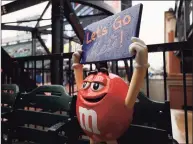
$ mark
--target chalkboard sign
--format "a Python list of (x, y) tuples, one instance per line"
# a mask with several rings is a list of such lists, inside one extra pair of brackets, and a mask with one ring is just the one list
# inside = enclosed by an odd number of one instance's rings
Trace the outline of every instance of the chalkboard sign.
[(129, 52), (128, 48), (131, 43), (131, 37), (136, 36), (134, 37), (138, 37), (139, 33), (141, 18), (143, 5), (142, 4), (138, 4), (123, 11), (114, 15), (108, 17), (104, 19), (97, 22), (91, 24), (86, 27), (84, 33), (84, 40), (82, 48), (83, 52), (81, 58), (80, 63), (84, 64), (89, 63), (106, 61), (113, 60), (121, 60), (130, 58), (131, 56)]

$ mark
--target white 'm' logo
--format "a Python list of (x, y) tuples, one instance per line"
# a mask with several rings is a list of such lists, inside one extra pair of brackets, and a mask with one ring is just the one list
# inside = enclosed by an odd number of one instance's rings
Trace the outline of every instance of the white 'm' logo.
[[(91, 109), (89, 110), (85, 108), (79, 106), (80, 123), (81, 127), (85, 130), (90, 131), (88, 132), (92, 132), (96, 134), (100, 134), (100, 131), (98, 130), (97, 121), (97, 113), (93, 110)], [(89, 124), (89, 115), (91, 118), (91, 122), (92, 124), (90, 128)], [(84, 114), (84, 118), (85, 122), (83, 122), (83, 116)]]

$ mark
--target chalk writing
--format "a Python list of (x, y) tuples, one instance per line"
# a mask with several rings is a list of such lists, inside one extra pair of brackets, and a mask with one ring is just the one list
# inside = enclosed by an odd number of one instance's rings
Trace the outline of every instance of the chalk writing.
[(138, 37), (139, 30), (141, 17), (142, 7), (143, 6), (141, 4), (134, 6), (123, 11), (119, 13), (94, 23), (86, 27), (83, 45), (83, 53), (81, 59), (81, 63), (86, 63), (104, 61), (120, 59), (128, 58), (132, 57), (130, 56), (128, 48), (131, 42), (131, 37), (133, 36)]

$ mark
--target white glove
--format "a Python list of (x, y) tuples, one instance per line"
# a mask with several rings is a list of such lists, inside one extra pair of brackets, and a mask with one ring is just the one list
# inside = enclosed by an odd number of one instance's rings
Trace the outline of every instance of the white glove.
[(131, 38), (132, 43), (130, 44), (129, 49), (130, 54), (134, 55), (135, 54), (136, 54), (134, 63), (134, 67), (137, 68), (142, 67), (147, 68), (149, 67), (148, 60), (148, 50), (146, 45), (141, 39), (134, 37)]
[(81, 66), (82, 68), (82, 64), (80, 64), (80, 59), (82, 52), (82, 50), (77, 50), (79, 51), (74, 52), (72, 56), (73, 63), (72, 68), (74, 68), (72, 69), (77, 68)]

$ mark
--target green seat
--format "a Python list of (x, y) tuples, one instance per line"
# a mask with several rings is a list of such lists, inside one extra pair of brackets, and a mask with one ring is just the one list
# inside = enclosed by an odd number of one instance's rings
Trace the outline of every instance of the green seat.
[(9, 128), (8, 126), (9, 116), (11, 113), (12, 112), (15, 101), (19, 93), (19, 87), (15, 84), (2, 84), (1, 87), (1, 132), (2, 142), (5, 135), (6, 136), (8, 132)]
[(138, 96), (138, 100), (140, 100), (135, 104), (134, 111), (135, 111), (133, 117), (133, 124), (141, 125), (145, 125), (154, 127), (160, 129), (167, 130), (172, 136), (171, 122), (170, 109), (170, 105), (169, 101), (161, 102), (154, 101), (147, 97), (143, 92), (139, 92)]
[(19, 92), (19, 87), (15, 84), (2, 84), (1, 89), (1, 113), (2, 115), (6, 113), (11, 111), (15, 102), (15, 100)]
[[(67, 94), (63, 86), (57, 85), (49, 85), (47, 86), (41, 86), (28, 93), (24, 93), (20, 94), (16, 101), (9, 125), (11, 125), (11, 130), (9, 134), (9, 138), (8, 140), (11, 144), (12, 140), (14, 140), (33, 142), (41, 144), (56, 143), (60, 143), (60, 137), (58, 137), (59, 133), (58, 131), (53, 130), (53, 128), (62, 126), (68, 121), (72, 98), (72, 97)], [(45, 93), (50, 93), (50, 95), (46, 95)], [(64, 137), (61, 138), (64, 139)]]
[[(156, 130), (154, 132), (153, 130), (144, 128), (144, 136), (145, 134), (146, 133), (151, 133), (151, 131), (155, 134), (155, 138), (157, 134), (158, 135), (163, 136), (162, 140), (170, 141), (173, 140), (169, 138), (171, 138), (173, 134), (172, 133), (171, 114), (170, 113), (170, 102), (168, 101), (162, 102), (154, 101), (147, 97), (143, 92), (139, 92), (138, 96), (138, 100), (135, 104), (133, 118), (132, 124), (138, 126), (134, 126), (132, 130), (136, 131), (140, 126), (150, 127), (154, 129), (161, 130), (160, 131), (156, 133)], [(142, 130), (139, 132), (143, 132), (142, 128), (140, 128)], [(163, 135), (160, 133), (162, 130), (163, 134)]]

